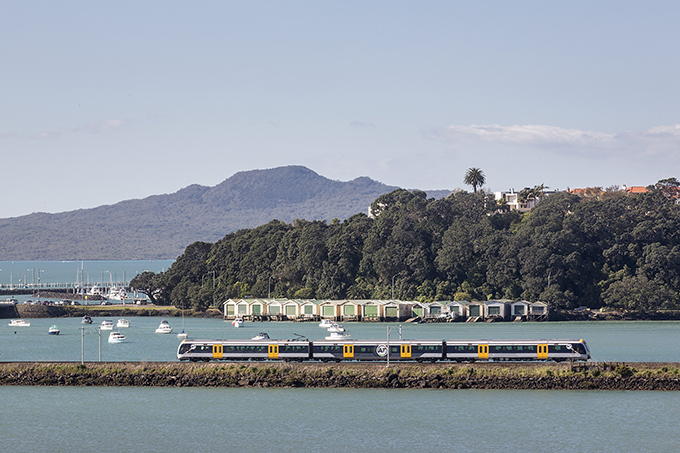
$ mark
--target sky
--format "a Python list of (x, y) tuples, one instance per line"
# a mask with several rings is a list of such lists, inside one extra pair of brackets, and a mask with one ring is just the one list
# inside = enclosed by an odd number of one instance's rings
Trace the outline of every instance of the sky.
[(488, 191), (502, 191), (544, 184), (553, 189), (653, 184), (661, 179), (680, 176), (680, 1), (424, 1), (125, 1), (6, 1), (0, 1), (0, 163), (4, 170), (0, 219), (38, 212), (62, 212), (173, 192), (192, 184), (215, 186), (236, 172), (301, 164), (328, 178), (345, 182), (364, 175), (389, 185), (413, 189), (468, 189), (462, 181), (468, 167), (482, 168)]

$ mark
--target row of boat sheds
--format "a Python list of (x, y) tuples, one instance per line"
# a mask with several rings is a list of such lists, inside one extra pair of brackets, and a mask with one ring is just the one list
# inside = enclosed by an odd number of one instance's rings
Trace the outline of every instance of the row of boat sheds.
[(548, 319), (549, 307), (545, 302), (512, 301), (504, 300), (476, 301), (443, 301), (429, 302), (386, 300), (320, 300), (276, 299), (229, 299), (223, 303), (224, 320), (239, 318), (255, 321), (317, 321), (321, 319), (327, 319), (339, 322), (344, 321), (387, 322), (391, 321), (400, 322), (416, 321), (421, 322), (444, 322), (543, 321)]

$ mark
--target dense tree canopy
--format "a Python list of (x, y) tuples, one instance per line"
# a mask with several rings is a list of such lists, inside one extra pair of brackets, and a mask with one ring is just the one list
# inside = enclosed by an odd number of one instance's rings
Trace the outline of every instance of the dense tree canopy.
[(582, 305), (645, 310), (679, 308), (680, 276), (680, 206), (676, 205), (670, 180), (651, 187), (648, 193), (631, 195), (619, 190), (604, 197), (587, 198), (564, 192), (545, 197), (532, 211), (524, 214), (503, 211), (491, 198), (482, 193), (457, 192), (442, 199), (427, 199), (423, 192), (399, 189), (376, 198), (370, 209), (371, 215), (357, 214), (342, 222), (296, 220), (290, 224), (274, 220), (260, 227), (233, 232), (214, 244), (199, 242), (190, 245), (168, 271), (155, 275), (141, 274), (131, 284), (152, 293), (158, 301), (202, 310), (236, 296), (335, 299), (388, 298), (393, 294), (401, 300), (481, 300), (497, 298), (544, 300), (556, 308), (570, 308)]

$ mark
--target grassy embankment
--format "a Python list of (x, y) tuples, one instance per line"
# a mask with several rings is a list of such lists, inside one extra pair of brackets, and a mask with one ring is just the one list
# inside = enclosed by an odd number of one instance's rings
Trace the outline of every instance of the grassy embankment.
[(581, 365), (536, 363), (520, 364), (481, 363), (475, 364), (394, 364), (388, 369), (384, 363), (352, 363), (332, 364), (310, 363), (295, 364), (281, 363), (211, 363), (205, 364), (183, 363), (120, 363), (8, 363), (0, 364), (0, 385), (136, 386), (209, 387), (292, 387), (315, 388), (429, 388), (452, 389), (523, 389), (680, 390), (680, 363), (620, 363), (616, 364), (594, 363)]

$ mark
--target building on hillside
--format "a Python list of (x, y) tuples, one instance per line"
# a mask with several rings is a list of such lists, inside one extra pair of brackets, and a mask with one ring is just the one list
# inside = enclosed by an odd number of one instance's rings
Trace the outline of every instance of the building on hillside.
[(648, 191), (646, 187), (642, 186), (629, 186), (623, 185), (623, 189), (626, 193), (633, 194), (640, 194), (645, 193)]
[[(524, 201), (520, 201), (520, 192), (515, 192), (513, 188), (506, 192), (495, 192), (494, 197), (497, 202), (504, 200), (509, 210), (516, 210), (520, 212), (528, 212), (533, 208), (543, 199), (550, 195), (557, 193), (557, 191), (542, 191), (540, 196), (537, 196)], [(525, 188), (524, 191), (533, 190), (529, 188)]]
[(588, 187), (586, 188), (579, 188), (571, 189), (567, 188), (567, 192), (578, 195), (582, 197), (598, 197), (605, 193), (600, 187)]

